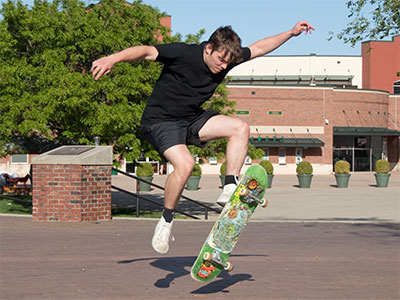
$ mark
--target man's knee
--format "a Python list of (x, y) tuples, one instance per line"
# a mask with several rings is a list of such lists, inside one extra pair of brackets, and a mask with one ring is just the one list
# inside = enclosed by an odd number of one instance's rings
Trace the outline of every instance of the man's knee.
[(235, 129), (236, 134), (237, 134), (243, 137), (248, 139), (250, 135), (250, 127), (247, 122), (241, 120), (237, 120), (236, 131)]
[(194, 160), (191, 156), (189, 160), (188, 158), (182, 160), (174, 165), (174, 170), (176, 170), (177, 174), (183, 178), (181, 179), (185, 179), (189, 177), (194, 167)]

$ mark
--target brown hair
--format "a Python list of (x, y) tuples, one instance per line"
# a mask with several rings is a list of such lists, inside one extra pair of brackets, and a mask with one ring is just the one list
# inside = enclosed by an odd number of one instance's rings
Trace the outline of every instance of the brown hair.
[(223, 26), (225, 27), (220, 27), (213, 33), (209, 39), (208, 43), (212, 45), (212, 51), (218, 51), (225, 50), (225, 55), (230, 54), (230, 63), (237, 63), (242, 61), (242, 50), (241, 41), (240, 37), (236, 33), (236, 32), (232, 30), (231, 26)]

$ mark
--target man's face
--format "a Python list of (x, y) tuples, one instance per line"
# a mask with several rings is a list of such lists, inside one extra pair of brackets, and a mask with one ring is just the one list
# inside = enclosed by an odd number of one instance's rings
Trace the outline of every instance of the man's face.
[(228, 65), (230, 60), (230, 54), (225, 51), (224, 49), (218, 50), (212, 50), (212, 46), (209, 44), (207, 44), (204, 51), (204, 60), (208, 67), (212, 73), (216, 74), (227, 68)]

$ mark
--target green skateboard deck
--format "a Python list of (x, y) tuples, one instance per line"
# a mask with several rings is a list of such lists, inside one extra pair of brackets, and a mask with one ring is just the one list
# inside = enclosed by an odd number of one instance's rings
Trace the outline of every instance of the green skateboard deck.
[(229, 201), (225, 206), (207, 238), (198, 256), (191, 269), (191, 275), (193, 279), (203, 282), (208, 282), (220, 274), (222, 270), (231, 270), (233, 266), (228, 259), (241, 234), (249, 219), (258, 205), (261, 204), (264, 208), (267, 204), (267, 200), (263, 199), (267, 182), (267, 176), (264, 168), (259, 165), (252, 165), (245, 173)]

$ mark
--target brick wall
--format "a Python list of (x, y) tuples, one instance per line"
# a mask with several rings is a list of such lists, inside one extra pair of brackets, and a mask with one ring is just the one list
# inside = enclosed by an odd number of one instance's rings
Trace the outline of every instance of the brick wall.
[[(229, 99), (236, 101), (236, 110), (250, 111), (248, 115), (235, 115), (245, 121), (251, 126), (315, 126), (323, 128), (323, 134), (275, 134), (279, 137), (290, 138), (314, 137), (323, 141), (326, 146), (319, 148), (309, 148), (303, 150), (303, 159), (307, 160), (314, 164), (321, 164), (327, 166), (332, 165), (333, 157), (333, 126), (366, 127), (381, 127), (399, 130), (399, 97), (380, 91), (366, 90), (336, 89), (328, 87), (307, 88), (300, 87), (246, 86), (238, 86), (230, 85), (229, 90)], [(399, 161), (398, 148), (399, 138), (393, 138), (390, 145), (389, 154), (394, 163)], [(295, 149), (286, 148), (287, 164), (295, 164)], [(278, 164), (278, 149), (270, 147), (269, 151), (271, 163)], [(281, 111), (282, 115), (270, 115), (268, 111)], [(257, 137), (253, 132), (252, 136)]]
[(32, 213), (33, 221), (88, 221), (111, 220), (111, 167), (103, 165), (91, 166), (93, 165), (34, 164), (32, 169), (33, 177), (33, 209)]

